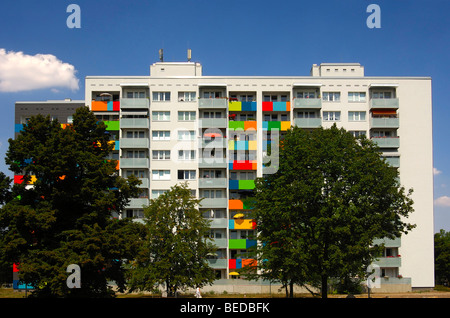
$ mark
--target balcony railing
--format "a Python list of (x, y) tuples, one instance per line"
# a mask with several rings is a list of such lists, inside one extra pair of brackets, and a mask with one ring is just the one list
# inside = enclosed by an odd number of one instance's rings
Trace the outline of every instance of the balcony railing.
[(389, 157), (385, 157), (385, 158), (387, 162), (391, 167), (395, 167), (396, 168), (400, 167), (400, 157), (396, 156), (391, 156)]
[(200, 118), (199, 120), (199, 124), (200, 128), (226, 128), (227, 126), (227, 121), (229, 121), (225, 118)]
[(319, 98), (297, 98), (295, 99), (294, 100), (294, 109), (318, 109), (322, 108), (322, 100)]
[(400, 139), (397, 137), (372, 137), (371, 140), (375, 143), (381, 148), (398, 148), (400, 143)]
[(397, 257), (381, 257), (375, 260), (373, 263), (381, 267), (400, 267), (401, 265), (401, 257), (395, 256)]
[(383, 109), (395, 109), (399, 108), (399, 99), (397, 98), (390, 98), (382, 99), (372, 98), (370, 101), (370, 108), (373, 109), (378, 109), (376, 108)]
[(120, 120), (120, 124), (121, 128), (144, 128), (148, 129), (149, 127), (149, 122), (147, 118), (123, 118)]
[(127, 207), (129, 208), (140, 209), (144, 206), (149, 204), (149, 202), (148, 198), (132, 198), (129, 203)]
[(226, 259), (210, 259), (206, 260), (208, 261), (210, 267), (216, 269), (225, 269), (227, 268), (228, 260)]
[(225, 198), (204, 198), (200, 203), (200, 207), (203, 208), (226, 208), (227, 206), (228, 200)]
[(148, 138), (123, 138), (121, 139), (120, 140), (120, 148), (148, 148), (149, 146), (149, 142)]
[(371, 128), (399, 128), (399, 118), (388, 118), (378, 117), (374, 117), (370, 119), (370, 122)]
[(149, 166), (149, 159), (147, 158), (120, 158), (120, 168), (148, 168)]
[(227, 186), (228, 179), (226, 178), (200, 178), (199, 181), (199, 185), (198, 183), (199, 188), (226, 188)]
[(218, 109), (227, 108), (228, 102), (229, 101), (225, 98), (199, 98), (199, 108), (207, 108)]
[(121, 109), (132, 109), (130, 108), (137, 109), (148, 109), (149, 107), (149, 99), (147, 98), (122, 98), (121, 101), (120, 105)]
[(294, 121), (294, 125), (295, 125), (301, 128), (317, 128), (321, 127), (322, 121), (322, 119), (320, 118), (295, 118)]

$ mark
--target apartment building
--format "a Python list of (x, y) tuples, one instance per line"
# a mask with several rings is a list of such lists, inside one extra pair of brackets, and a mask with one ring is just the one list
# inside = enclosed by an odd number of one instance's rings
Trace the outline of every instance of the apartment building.
[(245, 200), (254, 188), (254, 179), (264, 174), (263, 156), (272, 139), (272, 130), (282, 134), (293, 125), (308, 129), (331, 126), (335, 123), (356, 135), (364, 134), (376, 142), (392, 167), (400, 171), (400, 180), (403, 186), (414, 189), (413, 199), (415, 211), (407, 221), (418, 225), (411, 233), (397, 240), (386, 240), (385, 255), (376, 263), (380, 266), (383, 284), (409, 284), (413, 287), (434, 287), (433, 228), (432, 119), (431, 79), (427, 77), (369, 77), (364, 75), (364, 67), (357, 63), (324, 63), (312, 66), (309, 76), (203, 76), (201, 63), (190, 62), (158, 62), (150, 65), (150, 76), (87, 76), (85, 80), (85, 104), (105, 123), (117, 142), (113, 158), (119, 159), (121, 176), (134, 174), (142, 180), (142, 192), (139, 198), (133, 198), (123, 216), (141, 219), (144, 205), (177, 183), (186, 181), (196, 196), (203, 198), (201, 209), (204, 216), (212, 220), (210, 235), (219, 249), (216, 256), (209, 261), (220, 279), (237, 278), (235, 271), (250, 261), (246, 255), (246, 250), (257, 243), (251, 238), (255, 231), (255, 223), (248, 216), (249, 209)]
[[(414, 212), (407, 221), (418, 225), (412, 232), (395, 240), (385, 240), (386, 248), (383, 256), (375, 263), (380, 266), (381, 282), (383, 286), (402, 286), (417, 288), (434, 286), (432, 140), (431, 78), (426, 77), (369, 77), (364, 75), (364, 67), (357, 63), (324, 63), (312, 66), (309, 76), (203, 76), (201, 64), (193, 62), (157, 62), (150, 66), (150, 76), (87, 76), (85, 80), (85, 100), (70, 101), (16, 102), (15, 127), (16, 136), (30, 116), (39, 113), (57, 118), (64, 125), (71, 122), (71, 117), (77, 107), (87, 106), (105, 123), (116, 145), (110, 158), (119, 160), (119, 173), (125, 177), (133, 174), (140, 178), (142, 191), (139, 197), (133, 198), (122, 216), (140, 220), (143, 216), (143, 206), (177, 183), (187, 181), (194, 195), (204, 198), (200, 207), (204, 217), (211, 219), (210, 236), (218, 247), (217, 255), (208, 260), (221, 279), (239, 278), (235, 271), (251, 261), (246, 250), (254, 244), (255, 224), (249, 216), (249, 207), (246, 200), (254, 188), (254, 179), (268, 172), (264, 166), (264, 156), (277, 131), (281, 136), (293, 125), (308, 129), (331, 126), (335, 123), (356, 135), (364, 134), (376, 142), (393, 168), (399, 170), (401, 183), (406, 189), (413, 188)], [(22, 183), (21, 176), (15, 176), (15, 183)]]

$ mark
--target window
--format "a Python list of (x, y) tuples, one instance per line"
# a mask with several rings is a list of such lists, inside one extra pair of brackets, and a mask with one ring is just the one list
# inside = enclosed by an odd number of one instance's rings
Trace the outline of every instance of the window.
[(169, 121), (170, 119), (170, 112), (168, 111), (153, 111), (152, 114), (152, 120), (155, 121)]
[(196, 117), (196, 112), (186, 111), (179, 111), (178, 114), (178, 121), (195, 121)]
[(178, 179), (181, 180), (192, 180), (196, 179), (196, 171), (194, 170), (178, 170)]
[(366, 112), (364, 111), (359, 111), (353, 112), (355, 111), (349, 111), (348, 114), (348, 120), (351, 121), (365, 121), (366, 116)]
[(364, 135), (366, 135), (366, 131), (349, 131), (354, 137), (358, 137)]
[(126, 139), (137, 138), (145, 138), (145, 132), (143, 131), (126, 131), (125, 135), (126, 137)]
[(210, 199), (218, 198), (222, 198), (224, 197), (224, 193), (223, 190), (217, 190), (211, 189), (213, 190), (207, 190), (205, 189), (200, 191), (200, 196), (204, 198), (212, 198)]
[(142, 99), (147, 97), (146, 96), (145, 92), (141, 91), (142, 92), (137, 91), (139, 92), (127, 92), (126, 94), (126, 98), (138, 98)]
[(146, 170), (126, 170), (124, 173), (124, 174), (126, 177), (127, 178), (131, 176), (132, 175), (136, 176), (138, 178), (146, 178), (147, 176)]
[(153, 150), (152, 153), (152, 159), (155, 160), (170, 160), (170, 150)]
[(224, 116), (222, 112), (216, 112), (210, 111), (212, 112), (206, 111), (205, 110), (202, 114), (203, 117), (201, 118), (224, 118)]
[(396, 131), (384, 130), (375, 130), (371, 132), (371, 137), (377, 138), (380, 137), (397, 137), (397, 135)]
[(190, 102), (195, 101), (196, 96), (196, 92), (179, 92), (178, 95), (178, 101), (181, 102)]
[(153, 92), (152, 97), (152, 101), (170, 101), (170, 92)]
[(330, 101), (339, 102), (340, 100), (340, 92), (324, 92), (323, 95), (323, 101)]
[(365, 102), (366, 100), (366, 93), (364, 92), (349, 92), (348, 95), (348, 101), (351, 102)]
[(126, 212), (126, 217), (129, 218), (137, 218), (139, 219), (144, 217), (144, 215), (143, 210), (135, 209), (127, 209)]
[(146, 151), (142, 150), (129, 150), (124, 154), (126, 155), (125, 158), (146, 158)]
[(194, 160), (195, 158), (195, 150), (179, 150), (178, 153), (178, 159), (181, 160)]
[(372, 94), (372, 98), (377, 99), (388, 99), (393, 98), (393, 96), (392, 92), (388, 91), (382, 91), (378, 92), (373, 92)]
[(306, 99), (313, 98), (317, 98), (316, 92), (314, 91), (301, 91), (297, 92), (297, 98)]
[(203, 178), (223, 178), (223, 175), (221, 170), (214, 170), (205, 169), (207, 170), (202, 170), (201, 174)]
[(73, 116), (68, 116), (67, 118), (67, 122), (68, 124), (72, 124), (73, 122)]
[(203, 98), (221, 98), (222, 96), (222, 92), (220, 91), (206, 91), (204, 92), (203, 93)]
[(298, 112), (297, 113), (297, 118), (319, 118), (319, 114), (317, 112), (313, 111), (300, 111)]
[(157, 141), (166, 141), (170, 140), (170, 131), (152, 131), (152, 140)]
[(332, 112), (334, 111), (330, 112), (326, 111), (328, 112), (323, 112), (323, 120), (326, 121), (340, 121), (340, 111)]
[(195, 132), (193, 131), (178, 131), (178, 140), (194, 140), (195, 134)]
[(152, 190), (152, 193), (151, 198), (153, 199), (157, 199), (160, 195), (164, 194), (167, 190)]
[(170, 170), (152, 170), (152, 179), (155, 180), (170, 180)]

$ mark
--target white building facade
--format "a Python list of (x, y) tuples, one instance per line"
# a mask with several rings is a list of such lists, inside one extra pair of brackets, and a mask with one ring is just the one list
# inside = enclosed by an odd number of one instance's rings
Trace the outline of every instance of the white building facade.
[(247, 215), (249, 211), (244, 199), (251, 194), (255, 178), (263, 175), (263, 154), (271, 140), (270, 132), (277, 129), (282, 134), (293, 125), (309, 129), (336, 125), (356, 134), (364, 134), (378, 143), (390, 164), (399, 170), (401, 183), (406, 189), (413, 188), (414, 212), (407, 221), (417, 225), (413, 231), (397, 240), (386, 242), (385, 254), (378, 262), (381, 269), (382, 283), (391, 284), (410, 283), (413, 288), (434, 287), (432, 113), (431, 79), (427, 77), (365, 77), (363, 65), (356, 63), (312, 65), (310, 76), (295, 77), (261, 76), (203, 76), (201, 64), (193, 62), (159, 62), (150, 66), (150, 76), (87, 76), (85, 84), (85, 102), (98, 118), (104, 120), (116, 144), (111, 158), (119, 160), (120, 174), (125, 177), (133, 173), (141, 179), (142, 194), (131, 201), (123, 216), (141, 218), (143, 206), (175, 184), (186, 181), (196, 196), (204, 198), (201, 208), (204, 216), (212, 220), (210, 236), (219, 248), (216, 257), (209, 261), (220, 279), (234, 278), (236, 271), (250, 261), (246, 256), (246, 249), (255, 244), (251, 237), (255, 230), (254, 223)]

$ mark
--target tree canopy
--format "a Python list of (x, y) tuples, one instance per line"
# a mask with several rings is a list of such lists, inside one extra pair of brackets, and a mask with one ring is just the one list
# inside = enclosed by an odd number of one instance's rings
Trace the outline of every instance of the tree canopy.
[(309, 131), (295, 127), (291, 128), (280, 143), (279, 152), (279, 165), (274, 173), (265, 175), (256, 181), (253, 213), (257, 224), (259, 245), (257, 251), (258, 266), (264, 278), (290, 284), (321, 286), (322, 297), (327, 298), (327, 283), (329, 278), (364, 277), (368, 266), (372, 261), (375, 253), (369, 248), (376, 238), (395, 238), (411, 230), (415, 226), (402, 221), (413, 211), (411, 195), (412, 189), (407, 192), (399, 183), (397, 170), (389, 166), (381, 156), (378, 147), (364, 136), (356, 138), (348, 132), (334, 126), (329, 129), (320, 128)]
[(153, 291), (160, 285), (165, 286), (168, 296), (174, 296), (177, 291), (189, 288), (201, 287), (211, 283), (215, 280), (214, 271), (209, 265), (207, 258), (216, 251), (215, 245), (206, 238), (210, 228), (208, 219), (203, 218), (198, 208), (200, 200), (193, 197), (186, 183), (182, 183), (173, 187), (155, 199), (151, 199), (149, 206), (144, 209), (144, 217), (147, 234), (143, 241), (143, 245), (130, 271), (129, 285), (130, 291)]
[[(6, 159), (10, 169), (18, 176), (23, 176), (23, 183), (14, 185), (5, 195), (8, 199), (0, 211), (0, 247), (2, 251), (0, 258), (3, 265), (19, 264), (20, 279), (35, 287), (34, 296), (104, 296), (110, 294), (107, 281), (113, 279), (121, 290), (125, 282), (122, 262), (134, 253), (133, 241), (140, 229), (128, 220), (119, 220), (112, 217), (114, 211), (121, 212), (131, 197), (137, 196), (139, 180), (133, 176), (128, 179), (121, 178), (118, 174), (115, 161), (107, 159), (113, 147), (104, 123), (98, 120), (86, 107), (78, 108), (73, 117), (73, 124), (63, 128), (58, 121), (39, 115), (31, 117), (16, 139), (10, 139)], [(66, 286), (66, 269), (69, 264), (78, 264), (81, 269), (82, 280), (80, 290), (70, 289)]]

